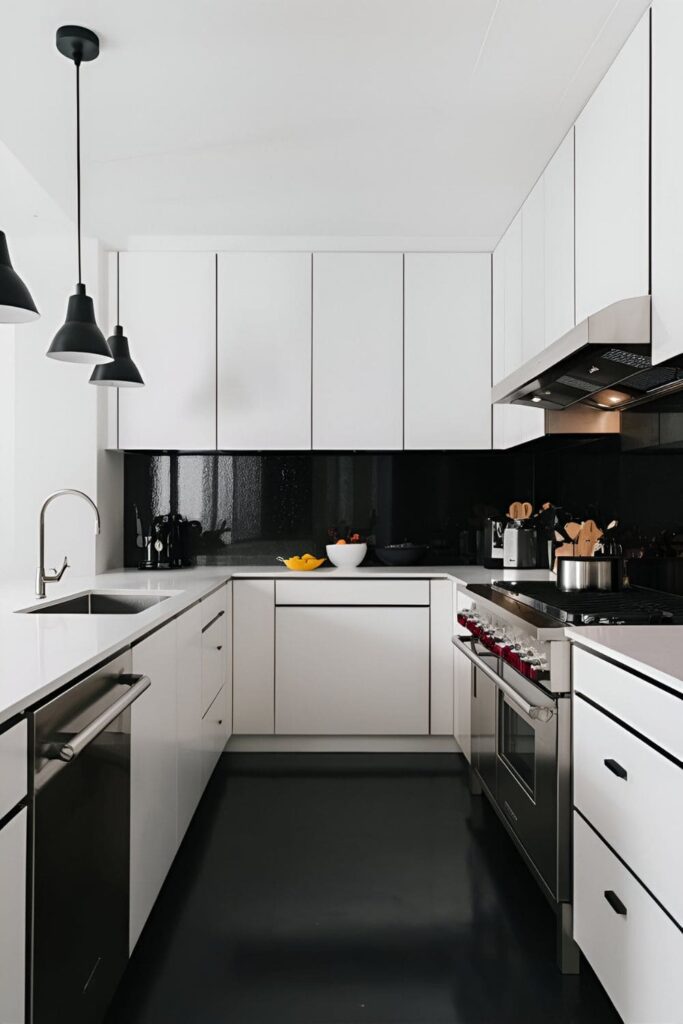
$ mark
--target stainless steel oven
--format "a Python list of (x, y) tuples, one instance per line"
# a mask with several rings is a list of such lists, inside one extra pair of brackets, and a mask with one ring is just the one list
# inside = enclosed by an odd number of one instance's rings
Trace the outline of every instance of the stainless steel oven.
[[(578, 970), (578, 952), (571, 938), (571, 808), (570, 804), (571, 704), (565, 667), (569, 649), (562, 630), (530, 610), (527, 618), (513, 616), (511, 608), (483, 607), (479, 598), (480, 615), (470, 620), (467, 634), (453, 637), (454, 646), (472, 663), (471, 690), (472, 772), (475, 792), (481, 789), (487, 796), (558, 916), (558, 961), (566, 974)], [(513, 644), (519, 656), (513, 666), (501, 654), (504, 644)], [(522, 675), (527, 663), (541, 667), (541, 682)], [(567, 690), (557, 690), (566, 679)], [(534, 654), (525, 661), (527, 650)]]

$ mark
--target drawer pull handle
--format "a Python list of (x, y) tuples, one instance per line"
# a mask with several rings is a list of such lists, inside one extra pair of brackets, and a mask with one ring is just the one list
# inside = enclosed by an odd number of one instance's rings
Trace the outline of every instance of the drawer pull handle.
[(627, 780), (628, 776), (627, 770), (614, 759), (609, 758), (604, 760), (605, 767), (615, 775), (623, 780)]
[(206, 625), (202, 627), (202, 633), (206, 632), (209, 628), (225, 614), (225, 610), (223, 609), (218, 612)]
[(609, 904), (616, 913), (621, 916), (627, 916), (627, 909), (620, 899), (618, 897), (614, 891), (610, 890), (606, 890), (604, 893), (604, 897)]

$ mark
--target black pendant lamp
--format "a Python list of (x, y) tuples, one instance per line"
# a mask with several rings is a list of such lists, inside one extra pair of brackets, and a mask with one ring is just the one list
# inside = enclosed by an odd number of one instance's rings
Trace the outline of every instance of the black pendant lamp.
[[(118, 322), (114, 329), (114, 334), (107, 339), (109, 347), (113, 356), (113, 362), (96, 366), (90, 378), (90, 383), (99, 386), (122, 387), (139, 387), (144, 385), (143, 379), (136, 365), (130, 356), (128, 341), (121, 326)], [(120, 321), (119, 300), (119, 260), (117, 252), (117, 321)]]
[(106, 340), (96, 322), (92, 298), (88, 296), (82, 280), (81, 257), (81, 171), (80, 146), (80, 63), (94, 60), (99, 55), (99, 40), (96, 34), (89, 30), (78, 26), (63, 26), (57, 30), (56, 43), (58, 51), (74, 62), (76, 70), (76, 121), (77, 211), (78, 281), (75, 293), (69, 299), (65, 323), (57, 333), (47, 353), (48, 357), (67, 362), (98, 364), (111, 362), (112, 355)]
[(0, 230), (0, 323), (11, 324), (26, 323), (37, 319), (40, 315), (28, 289), (13, 267), (10, 259), (5, 232)]

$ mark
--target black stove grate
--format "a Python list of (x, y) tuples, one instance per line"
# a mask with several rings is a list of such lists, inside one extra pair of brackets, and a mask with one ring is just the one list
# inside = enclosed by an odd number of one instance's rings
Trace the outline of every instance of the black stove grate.
[(494, 587), (523, 603), (564, 622), (575, 624), (607, 623), (648, 624), (683, 624), (683, 597), (634, 587), (615, 593), (606, 593), (585, 591), (567, 593), (560, 590), (554, 582), (528, 582), (516, 583), (503, 581), (494, 583)]

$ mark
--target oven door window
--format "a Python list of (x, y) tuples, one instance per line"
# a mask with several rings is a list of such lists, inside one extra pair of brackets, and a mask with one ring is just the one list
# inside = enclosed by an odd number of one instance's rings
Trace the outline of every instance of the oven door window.
[(533, 800), (535, 796), (536, 770), (535, 729), (501, 695), (499, 741), (499, 755), (501, 759), (523, 785)]

